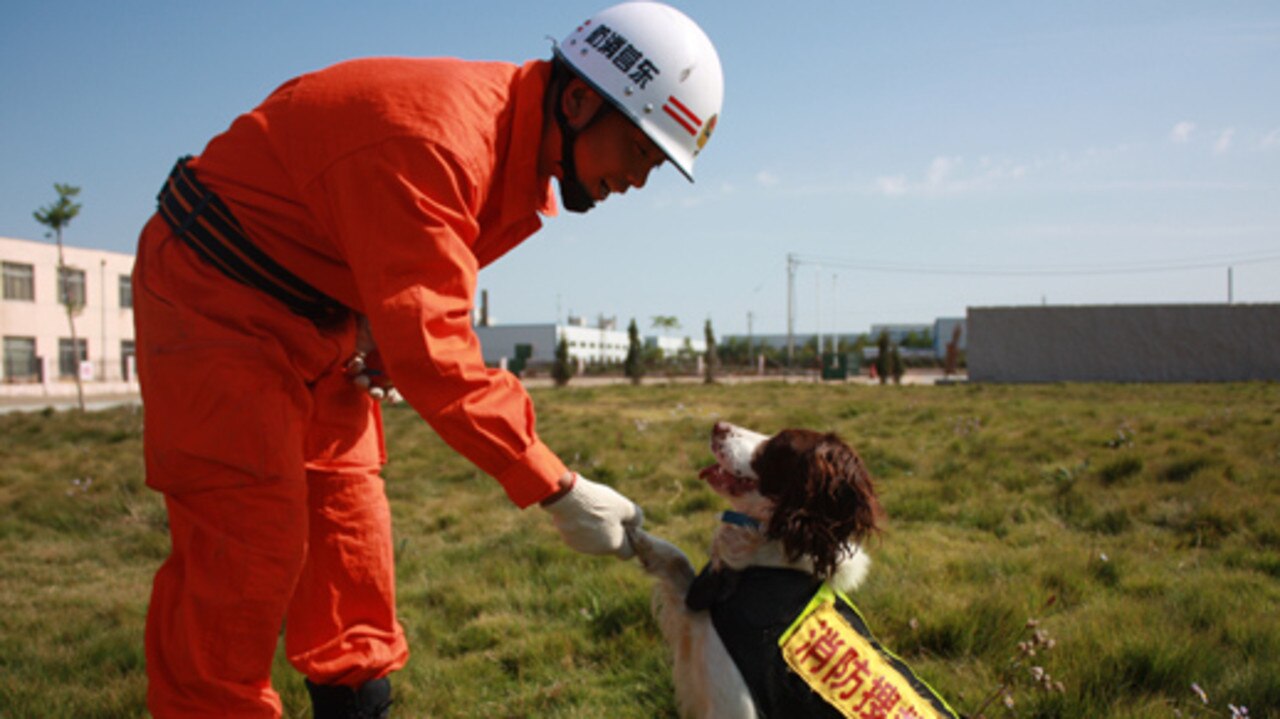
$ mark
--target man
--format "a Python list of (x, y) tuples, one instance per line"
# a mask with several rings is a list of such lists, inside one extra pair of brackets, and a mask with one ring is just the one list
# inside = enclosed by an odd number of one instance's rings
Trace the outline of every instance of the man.
[(666, 5), (641, 1), (608, 8), (567, 35), (551, 60), (514, 65), (437, 59), (373, 59), (348, 62), (289, 81), (209, 143), (200, 156), (180, 162), (159, 194), (159, 211), (142, 232), (134, 278), (139, 370), (147, 416), (145, 442), (148, 485), (165, 494), (173, 551), (156, 574), (147, 621), (148, 703), (154, 717), (278, 717), (282, 706), (268, 676), (282, 622), (288, 659), (305, 676), (316, 717), (385, 716), (390, 673), (404, 665), (409, 651), (395, 615), (390, 519), (379, 471), (384, 460), (379, 406), (346, 377), (362, 315), (396, 388), (449, 444), (498, 480), (516, 506), (542, 505), (569, 546), (586, 553), (631, 556), (623, 525), (638, 526), (641, 512), (620, 493), (574, 474), (537, 436), (531, 402), (516, 377), (485, 368), (470, 321), (477, 272), (532, 234), (555, 209), (550, 180), (556, 178), (564, 206), (582, 213), (611, 194), (645, 186), (649, 171), (668, 159), (692, 180), (692, 162), (715, 126), (722, 99), (722, 70), (711, 42), (691, 20)]

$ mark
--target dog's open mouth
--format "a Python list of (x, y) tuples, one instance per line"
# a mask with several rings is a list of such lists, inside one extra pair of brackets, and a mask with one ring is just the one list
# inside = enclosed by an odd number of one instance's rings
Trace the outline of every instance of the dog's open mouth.
[(740, 477), (727, 471), (717, 463), (700, 470), (699, 477), (717, 491), (733, 497), (739, 496), (757, 489), (758, 482), (756, 479)]

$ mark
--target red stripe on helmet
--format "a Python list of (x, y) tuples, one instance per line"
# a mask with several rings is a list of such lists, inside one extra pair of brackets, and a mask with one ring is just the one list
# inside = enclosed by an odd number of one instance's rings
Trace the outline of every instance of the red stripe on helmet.
[(685, 128), (690, 135), (696, 135), (697, 129), (692, 125), (682, 116), (672, 109), (670, 105), (664, 105), (663, 110)]
[(703, 121), (686, 106), (673, 96), (669, 96), (668, 103), (672, 104), (682, 112), (692, 121), (694, 125), (700, 127)]

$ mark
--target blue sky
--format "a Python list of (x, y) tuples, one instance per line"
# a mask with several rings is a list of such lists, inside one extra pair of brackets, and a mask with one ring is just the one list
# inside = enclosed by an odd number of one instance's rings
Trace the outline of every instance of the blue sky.
[[(695, 186), (665, 166), (643, 191), (613, 198), (588, 216), (563, 215), (480, 276), (499, 322), (540, 322), (568, 314), (615, 316), (647, 329), (654, 315), (673, 315), (695, 333), (709, 317), (719, 334), (785, 332), (788, 253), (802, 257), (796, 273), (796, 331), (865, 331), (872, 322), (924, 322), (987, 305), (1224, 302), (1231, 268), (1236, 302), (1280, 302), (1280, 2), (785, 2), (696, 0), (676, 4), (701, 24), (719, 48), (726, 75), (726, 103), (715, 137), (699, 159)], [(71, 244), (132, 252), (138, 230), (154, 208), (154, 194), (176, 156), (193, 153), (286, 78), (354, 56), (441, 55), (517, 62), (550, 54), (550, 42), (604, 5), (593, 2), (246, 2), (19, 2), (7, 3), (0, 32), (0, 236), (41, 239), (44, 231), (30, 213), (54, 199), (53, 182), (80, 185), (84, 208), (65, 236)]]

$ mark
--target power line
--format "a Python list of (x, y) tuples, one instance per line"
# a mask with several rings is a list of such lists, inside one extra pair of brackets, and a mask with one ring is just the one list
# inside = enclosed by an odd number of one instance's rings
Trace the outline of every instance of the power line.
[(807, 264), (883, 273), (968, 276), (1069, 276), (1139, 274), (1215, 268), (1280, 261), (1280, 253), (1259, 251), (1254, 253), (1209, 256), (1157, 262), (1127, 263), (1104, 265), (1061, 265), (1054, 267), (1027, 267), (983, 265), (960, 266), (954, 265), (949, 266), (884, 262), (864, 262), (824, 256), (793, 254), (787, 256), (795, 265)]
[(1023, 277), (1146, 274), (1202, 269), (1228, 268), (1228, 302), (1233, 301), (1232, 271), (1235, 266), (1280, 261), (1280, 254), (1273, 251), (1256, 251), (1249, 253), (1226, 255), (1215, 255), (1156, 262), (1118, 263), (1107, 265), (1061, 265), (1053, 267), (1005, 267), (989, 265), (949, 266), (884, 262), (862, 262), (836, 257), (787, 253), (787, 340), (788, 367), (793, 363), (794, 355), (795, 289), (795, 272), (802, 265), (812, 265), (830, 268), (841, 268), (867, 272), (926, 275)]

